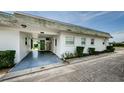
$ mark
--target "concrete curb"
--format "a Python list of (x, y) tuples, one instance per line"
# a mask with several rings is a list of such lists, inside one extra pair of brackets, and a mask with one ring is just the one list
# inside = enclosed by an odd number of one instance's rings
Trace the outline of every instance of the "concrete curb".
[(38, 72), (47, 70), (59, 67), (64, 66), (67, 64), (60, 63), (58, 64), (47, 65), (46, 67), (36, 67), (32, 68), (19, 71), (11, 72), (7, 73), (6, 75), (1, 78), (0, 77), (0, 81), (4, 81), (10, 79), (22, 76), (32, 74)]

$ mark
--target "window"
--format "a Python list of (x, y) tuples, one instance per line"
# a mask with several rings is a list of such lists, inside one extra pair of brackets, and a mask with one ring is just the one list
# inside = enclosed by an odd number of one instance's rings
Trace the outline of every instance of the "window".
[(91, 45), (94, 45), (94, 41), (96, 40), (92, 39), (91, 40)]
[(85, 45), (86, 43), (86, 38), (81, 38), (81, 45)]
[(25, 45), (27, 45), (27, 36), (25, 39)]
[(65, 38), (65, 41), (66, 45), (74, 45), (74, 38), (75, 37), (69, 36)]

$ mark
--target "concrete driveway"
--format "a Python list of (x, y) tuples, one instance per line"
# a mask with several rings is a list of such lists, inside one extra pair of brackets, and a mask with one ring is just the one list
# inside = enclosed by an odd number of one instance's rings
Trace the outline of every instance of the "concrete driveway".
[(30, 52), (23, 60), (10, 70), (10, 72), (12, 72), (22, 70), (31, 68), (35, 67), (39, 67), (39, 66), (43, 67), (50, 64), (61, 63), (62, 61), (58, 56), (53, 53), (49, 51), (32, 51), (34, 52)]
[(13, 81), (30, 82), (63, 82), (123, 82), (124, 80), (124, 49), (116, 51), (116, 53), (112, 53), (106, 56), (102, 57), (99, 54), (97, 58), (88, 60), (89, 61), (84, 61), (77, 63), (68, 65), (61, 67), (56, 68), (43, 71), (34, 73), (32, 74), (26, 75), (19, 77), (7, 80), (5, 81)]

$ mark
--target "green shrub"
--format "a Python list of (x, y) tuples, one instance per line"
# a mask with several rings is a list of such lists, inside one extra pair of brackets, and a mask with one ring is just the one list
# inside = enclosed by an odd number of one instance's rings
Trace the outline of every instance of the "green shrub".
[(67, 52), (62, 55), (62, 59), (64, 60), (77, 57), (75, 53), (71, 53)]
[(70, 58), (70, 53), (68, 52), (69, 53), (65, 53), (65, 58), (68, 59)]
[(97, 55), (102, 54), (104, 52), (102, 51), (95, 51), (94, 54)]
[(80, 46), (76, 47), (77, 56), (80, 57), (84, 56), (83, 55), (83, 53), (84, 47), (78, 47)]
[(101, 51), (95, 51), (95, 55), (104, 54), (102, 53), (107, 53), (107, 51), (105, 50)]
[(88, 48), (88, 53), (91, 55), (95, 54), (95, 48)]
[(15, 52), (14, 50), (9, 50), (5, 51), (0, 51), (0, 69), (5, 68), (9, 68), (14, 66)]
[(34, 48), (38, 48), (38, 44), (34, 44)]
[(106, 48), (106, 52), (114, 52), (115, 50), (116, 49), (112, 46), (107, 46)]
[(124, 47), (124, 43), (112, 43), (114, 47)]
[(87, 53), (83, 53), (83, 57), (89, 56), (89, 54)]

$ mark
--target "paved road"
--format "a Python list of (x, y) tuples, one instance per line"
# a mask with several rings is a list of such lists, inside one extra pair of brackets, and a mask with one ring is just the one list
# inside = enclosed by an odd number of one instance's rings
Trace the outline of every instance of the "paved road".
[(124, 50), (122, 50), (115, 53), (114, 53), (108, 56), (94, 59), (92, 60), (87, 60), (89, 61), (74, 64), (65, 66), (63, 67), (56, 68), (49, 70), (41, 72), (36, 73), (34, 74), (21, 77), (9, 80), (7, 81), (29, 81), (27, 82), (33, 81), (37, 82), (41, 81), (54, 82), (119, 82), (124, 81)]

